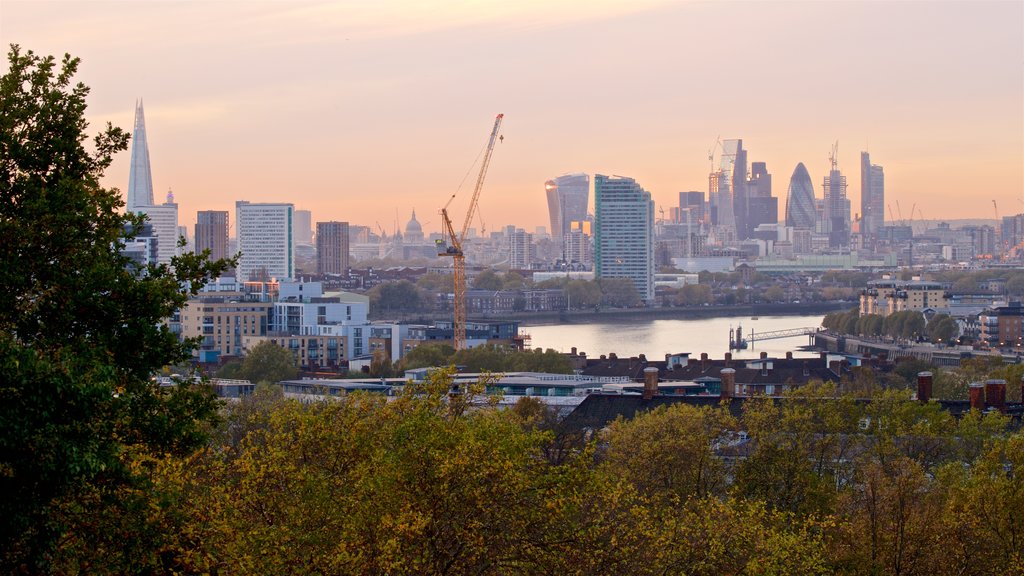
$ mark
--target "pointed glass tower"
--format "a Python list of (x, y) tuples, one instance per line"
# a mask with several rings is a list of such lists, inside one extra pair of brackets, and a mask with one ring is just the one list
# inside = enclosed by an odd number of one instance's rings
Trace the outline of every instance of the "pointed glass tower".
[(138, 212), (140, 207), (154, 205), (154, 197), (149, 154), (145, 126), (143, 104), (141, 100), (136, 105), (134, 130), (132, 134), (131, 161), (129, 180), (126, 202), (126, 211), (131, 212)]

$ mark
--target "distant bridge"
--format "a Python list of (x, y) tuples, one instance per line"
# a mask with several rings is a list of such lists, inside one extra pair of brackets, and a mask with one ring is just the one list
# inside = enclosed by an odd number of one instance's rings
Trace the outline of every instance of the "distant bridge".
[(786, 338), (800, 336), (812, 336), (822, 329), (819, 327), (805, 327), (803, 328), (798, 328), (755, 333), (752, 329), (746, 339), (750, 343), (758, 341)]
[(813, 337), (817, 333), (823, 329), (819, 327), (804, 327), (802, 328), (797, 328), (764, 332), (758, 333), (752, 330), (745, 336), (742, 332), (742, 328), (738, 328), (734, 331), (730, 328), (730, 349), (742, 349), (746, 348), (748, 344), (752, 346), (754, 342), (760, 341), (803, 336)]

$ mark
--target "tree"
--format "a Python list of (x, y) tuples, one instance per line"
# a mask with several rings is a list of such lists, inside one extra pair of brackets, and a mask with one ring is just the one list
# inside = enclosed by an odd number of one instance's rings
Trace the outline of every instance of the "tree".
[(425, 300), (416, 285), (406, 280), (381, 284), (370, 289), (367, 293), (371, 300), (371, 308), (385, 313), (396, 312), (411, 312), (421, 310)]
[(956, 322), (949, 315), (943, 314), (936, 314), (928, 323), (925, 331), (929, 339), (933, 342), (949, 342), (959, 334), (959, 328)]
[(407, 370), (424, 367), (446, 366), (450, 364), (450, 359), (455, 352), (453, 347), (447, 344), (429, 343), (425, 343), (417, 346), (404, 354), (400, 362), (401, 370)]
[(782, 287), (776, 284), (774, 284), (766, 289), (763, 295), (763, 299), (768, 302), (782, 302), (785, 298), (785, 293)]
[(295, 357), (292, 352), (270, 341), (261, 341), (248, 351), (238, 373), (239, 377), (254, 383), (264, 382), (275, 383), (296, 378), (298, 374)]
[[(208, 387), (184, 384), (165, 390), (150, 382), (150, 375), (165, 365), (188, 360), (194, 341), (180, 342), (163, 322), (210, 278), (219, 275), (229, 263), (187, 253), (167, 265), (151, 265), (143, 269), (120, 253), (126, 238), (145, 221), (142, 216), (122, 214), (119, 192), (100, 187), (100, 180), (115, 154), (127, 148), (128, 134), (108, 124), (86, 149), (86, 85), (72, 83), (80, 60), (66, 55), (60, 62), (12, 46), (8, 55), (9, 70), (0, 78), (0, 238), (0, 365), (0, 516), (0, 567), (46, 572), (51, 550), (69, 529), (60, 511), (78, 508), (82, 513), (108, 506), (129, 506), (117, 497), (125, 487), (141, 484), (144, 475), (131, 466), (135, 458), (152, 453), (184, 454), (204, 442), (206, 426), (216, 419), (217, 401)], [(135, 540), (123, 542), (126, 548), (148, 544)]]
[(473, 278), (472, 286), (476, 289), (495, 291), (502, 290), (504, 285), (504, 282), (495, 271), (488, 269), (482, 271)]
[(602, 294), (601, 304), (614, 307), (635, 307), (640, 305), (642, 301), (633, 281), (627, 278), (602, 278), (598, 281)]

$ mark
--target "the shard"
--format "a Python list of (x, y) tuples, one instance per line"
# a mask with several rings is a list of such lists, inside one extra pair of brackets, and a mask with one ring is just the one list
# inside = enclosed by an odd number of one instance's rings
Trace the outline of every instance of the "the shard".
[(150, 160), (146, 135), (144, 113), (141, 99), (136, 106), (134, 130), (132, 134), (131, 163), (126, 202), (126, 211), (131, 212), (139, 212), (141, 207), (154, 205), (154, 198)]

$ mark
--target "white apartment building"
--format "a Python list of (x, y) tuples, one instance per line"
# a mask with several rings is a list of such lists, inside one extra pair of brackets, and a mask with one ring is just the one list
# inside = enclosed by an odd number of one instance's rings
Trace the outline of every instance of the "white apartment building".
[(252, 203), (245, 201), (236, 201), (236, 229), (238, 249), (241, 253), (237, 274), (240, 281), (259, 279), (290, 279), (295, 277), (295, 249), (293, 235), (294, 205), (290, 203)]

